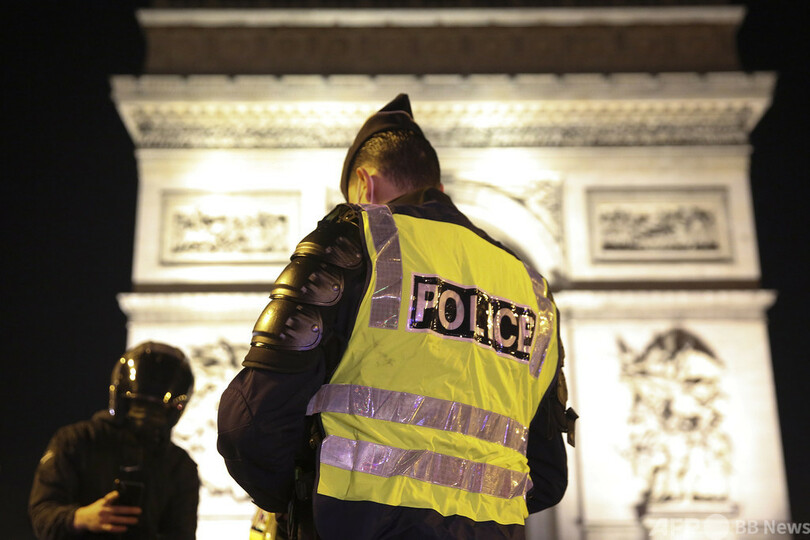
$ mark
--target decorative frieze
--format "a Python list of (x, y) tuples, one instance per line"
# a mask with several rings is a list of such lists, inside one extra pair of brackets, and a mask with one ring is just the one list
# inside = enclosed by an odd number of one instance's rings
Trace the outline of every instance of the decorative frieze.
[(162, 194), (162, 229), (163, 233), (160, 256), (160, 264), (211, 264), (278, 263), (287, 261), (298, 239), (294, 235), (299, 219), (300, 194), (295, 192), (245, 192), (238, 194), (215, 194), (167, 191)]
[(321, 77), (168, 77), (114, 78), (114, 90), (119, 109), (137, 146), (151, 148), (344, 148), (350, 146), (357, 129), (366, 117), (399, 92), (411, 93), (415, 117), (436, 147), (524, 147), (746, 145), (749, 131), (765, 109), (773, 78), (761, 75), (717, 74), (706, 76), (672, 74), (668, 75), (583, 76), (543, 76)]
[(628, 260), (649, 261), (730, 260), (731, 253), (730, 225), (728, 203), (725, 190), (720, 187), (699, 189), (692, 187), (691, 189), (593, 189), (588, 194), (588, 215), (591, 219), (592, 243), (592, 259), (597, 262)]

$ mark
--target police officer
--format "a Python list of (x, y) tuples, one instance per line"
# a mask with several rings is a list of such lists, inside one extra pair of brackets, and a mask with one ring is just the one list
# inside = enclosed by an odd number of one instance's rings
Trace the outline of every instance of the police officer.
[(29, 502), (29, 514), (36, 537), (41, 540), (53, 540), (65, 538), (103, 538), (191, 540), (195, 538), (200, 484), (195, 463), (186, 452), (169, 441), (171, 431), (183, 412), (193, 391), (193, 376), (188, 360), (181, 350), (162, 343), (145, 342), (127, 351), (116, 362), (111, 376), (109, 409), (96, 413), (91, 419), (60, 428), (53, 437), (37, 468)]
[(257, 321), (243, 369), (224, 392), (220, 403), (218, 448), (231, 474), (264, 510), (278, 513), (279, 523), (291, 523), (290, 536), (315, 534), (293, 525), (310, 511), (321, 538), (523, 538), (525, 517), (559, 502), (567, 485), (566, 453), (560, 432), (572, 432), (574, 412), (566, 410), (558, 314), (545, 279), (468, 220), (443, 192), (437, 155), (413, 117), (408, 96), (401, 94), (366, 121), (346, 156), (340, 187), (349, 204), (337, 206), (299, 246), (272, 289), (269, 303)]

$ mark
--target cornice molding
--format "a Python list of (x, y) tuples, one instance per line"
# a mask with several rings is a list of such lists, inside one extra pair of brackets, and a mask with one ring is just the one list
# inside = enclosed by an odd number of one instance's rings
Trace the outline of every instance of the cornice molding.
[(253, 321), (269, 301), (267, 293), (122, 293), (117, 296), (119, 306), (130, 322), (140, 323), (147, 322), (192, 322), (215, 321)]
[(176, 26), (222, 27), (232, 26), (253, 27), (370, 27), (505, 26), (555, 25), (560, 26), (658, 24), (738, 24), (743, 20), (745, 9), (741, 6), (691, 6), (683, 7), (669, 6), (662, 7), (523, 8), (417, 9), (234, 9), (142, 9), (137, 12), (138, 21), (145, 27)]
[(776, 292), (769, 290), (753, 290), (733, 291), (727, 290), (661, 291), (560, 291), (555, 293), (555, 300), (564, 317), (570, 319), (647, 319), (656, 318), (693, 320), (698, 319), (724, 319), (764, 321), (766, 312), (776, 300)]
[(768, 105), (774, 78), (770, 74), (715, 73), (706, 75), (684, 74), (565, 75), (396, 76), (247, 76), (241, 77), (207, 76), (184, 77), (172, 76), (117, 77), (113, 79), (114, 98), (137, 147), (148, 148), (340, 148), (349, 146), (363, 120), (399, 92), (411, 94), (415, 116), (435, 146), (443, 147), (551, 147), (737, 145), (747, 144), (748, 135)]

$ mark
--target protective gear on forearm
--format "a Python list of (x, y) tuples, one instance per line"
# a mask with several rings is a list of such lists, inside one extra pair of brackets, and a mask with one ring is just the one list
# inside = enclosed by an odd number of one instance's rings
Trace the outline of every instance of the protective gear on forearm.
[(271, 290), (270, 301), (254, 326), (251, 349), (244, 362), (244, 366), (283, 372), (296, 372), (311, 369), (323, 356), (314, 350), (322, 343), (336, 317), (340, 300), (344, 295), (348, 274), (354, 278), (362, 266), (363, 259), (356, 213), (352, 207), (341, 205), (319, 223), (318, 227), (298, 244), (290, 264), (282, 271)]

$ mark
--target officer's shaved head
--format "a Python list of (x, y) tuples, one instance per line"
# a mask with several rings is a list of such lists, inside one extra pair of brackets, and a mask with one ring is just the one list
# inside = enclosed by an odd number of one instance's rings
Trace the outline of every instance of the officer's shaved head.
[(355, 156), (351, 167), (352, 175), (350, 183), (357, 181), (356, 168), (371, 166), (375, 168), (400, 191), (405, 192), (428, 187), (437, 187), (440, 183), (440, 166), (435, 150), (424, 137), (408, 130), (393, 130), (376, 134), (365, 142)]

